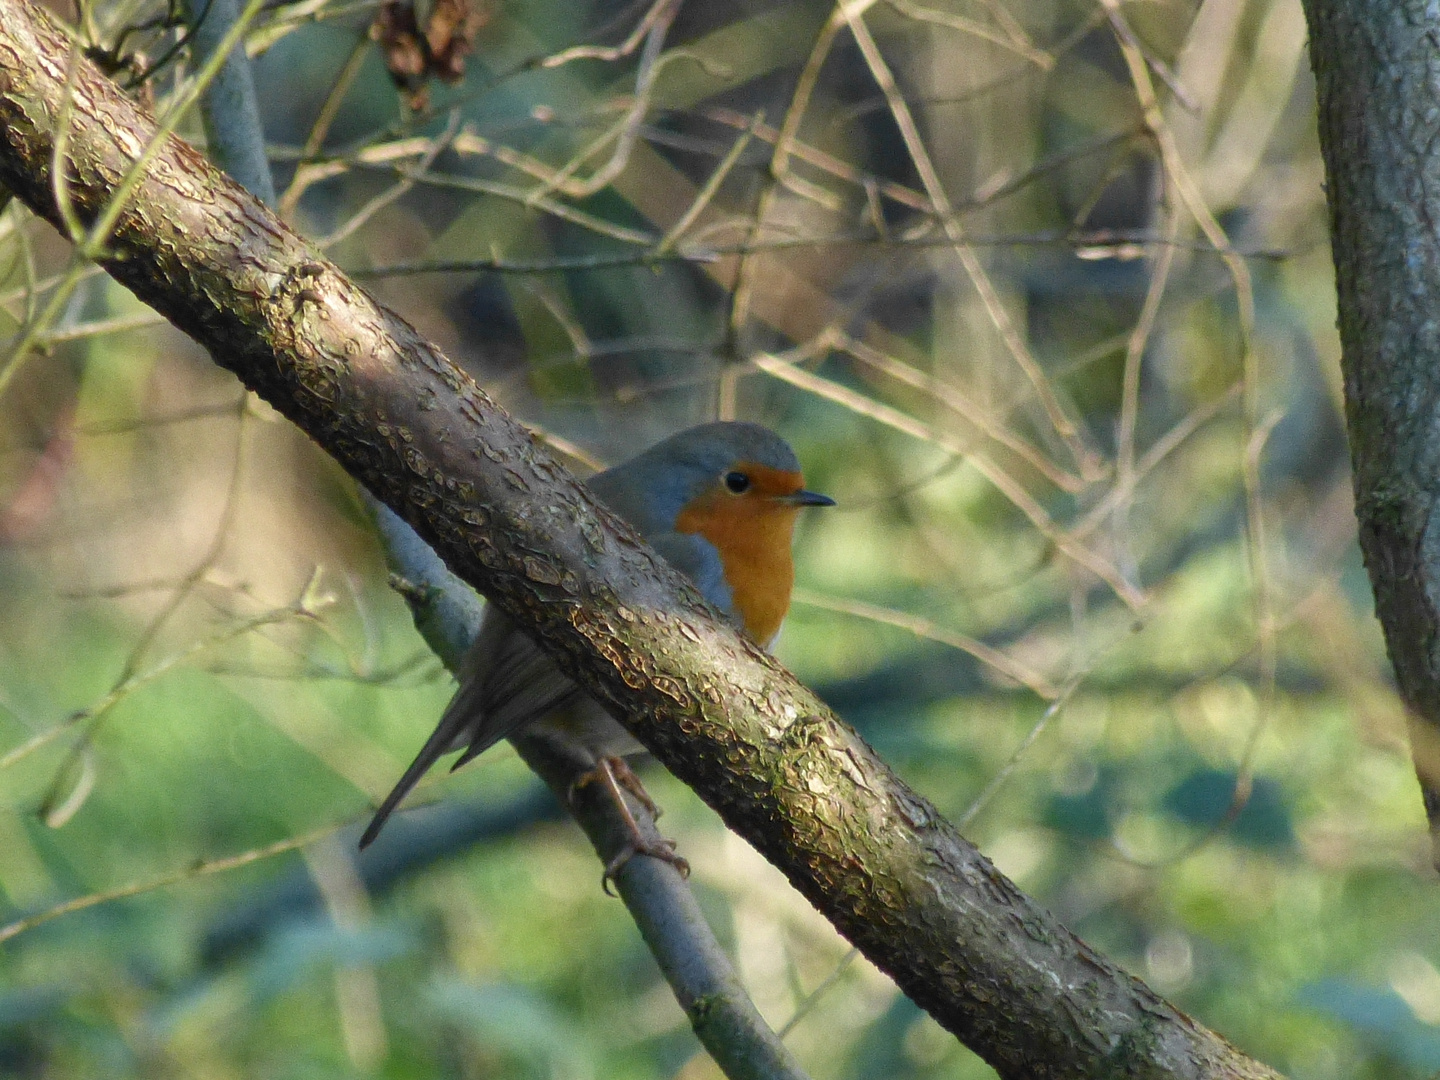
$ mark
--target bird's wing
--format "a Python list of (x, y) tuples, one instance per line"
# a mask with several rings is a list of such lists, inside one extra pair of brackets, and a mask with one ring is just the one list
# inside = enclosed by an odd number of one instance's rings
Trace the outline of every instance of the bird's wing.
[[(445, 751), (469, 743), (452, 768), (457, 768), (522, 727), (572, 703), (584, 692), (558, 669), (546, 654), (492, 605), (488, 607), (475, 643), (467, 657), (467, 667), (461, 674), (461, 687), (440, 721), (441, 728), (453, 733), (446, 744), (422, 764), (421, 772)], [(663, 557), (698, 585), (708, 598), (728, 613), (731, 599), (717, 552), (706, 540), (690, 534), (664, 533), (650, 541)], [(468, 724), (457, 720), (451, 724), (452, 717), (468, 719)]]
[(674, 567), (692, 581), (709, 601), (728, 615), (733, 615), (731, 590), (726, 582), (722, 562), (714, 546), (698, 535), (667, 532), (646, 538), (647, 542)]
[[(426, 743), (381, 805), (361, 839), (361, 849), (369, 845), (404, 798), (441, 756), (465, 745), (465, 750), (452, 767), (453, 771), (525, 725), (567, 705), (582, 693), (525, 634), (519, 632), (497, 608), (487, 603), (476, 638), (458, 671), (459, 687)], [(648, 538), (657, 552), (696, 584), (709, 601), (733, 617), (730, 591), (725, 582), (723, 567), (714, 547), (697, 535), (666, 532)]]
[[(505, 630), (487, 651), (484, 667), (465, 683), (447, 712), (462, 709), (469, 713), (473, 724), (464, 733), (470, 744), (452, 767), (452, 771), (524, 726), (573, 701), (581, 692), (528, 636), (517, 630), (497, 609), (493, 617)], [(476, 651), (482, 646), (477, 637)]]

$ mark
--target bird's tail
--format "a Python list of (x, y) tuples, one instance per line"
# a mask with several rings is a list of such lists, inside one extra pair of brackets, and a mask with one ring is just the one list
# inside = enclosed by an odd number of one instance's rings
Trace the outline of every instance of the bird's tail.
[(385, 823), (410, 791), (441, 756), (457, 748), (473, 721), (467, 702), (457, 693), (431, 735), (408, 768), (381, 804), (358, 843), (362, 850), (375, 840)]

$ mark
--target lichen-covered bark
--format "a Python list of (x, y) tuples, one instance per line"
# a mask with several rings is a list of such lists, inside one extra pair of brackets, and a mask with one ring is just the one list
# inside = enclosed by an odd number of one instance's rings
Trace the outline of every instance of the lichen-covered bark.
[(1305, 0), (1319, 100), (1319, 128), (1326, 169), (1359, 534), (1390, 656), (1409, 710), (1412, 751), (1425, 802), (1436, 858), (1440, 860), (1440, 317), (1440, 14), (1435, 4), (1398, 0)]
[[(694, 788), (920, 1005), (1007, 1077), (1271, 1077), (1276, 1074), (1242, 1055), (1089, 949), (1019, 891), (772, 659), (729, 629), (687, 584), (607, 511), (470, 380), (398, 316), (379, 305), (183, 143), (172, 139), (136, 190), (112, 237), (105, 269), (211, 350), (212, 355), (291, 418), (432, 544), (452, 568), (524, 626), (564, 669), (615, 710), (665, 765)], [(48, 175), (66, 68), (65, 41), (43, 13), (19, 0), (0, 0), (0, 181), (40, 214), (55, 220)], [(72, 136), (71, 186), (81, 215), (94, 215), (151, 130), (153, 124), (86, 64), (80, 64)]]

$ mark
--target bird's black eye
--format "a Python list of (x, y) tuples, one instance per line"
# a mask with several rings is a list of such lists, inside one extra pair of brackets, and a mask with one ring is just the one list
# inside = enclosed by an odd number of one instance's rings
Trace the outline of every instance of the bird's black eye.
[(724, 475), (723, 482), (728, 491), (734, 494), (742, 494), (750, 488), (751, 480), (745, 473), (737, 471), (730, 471)]

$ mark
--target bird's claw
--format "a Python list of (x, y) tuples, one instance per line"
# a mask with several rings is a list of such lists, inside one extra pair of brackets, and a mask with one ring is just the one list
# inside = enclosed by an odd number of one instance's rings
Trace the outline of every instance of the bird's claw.
[(673, 866), (682, 878), (689, 878), (690, 866), (687, 860), (676, 852), (676, 841), (663, 837), (658, 842), (648, 843), (637, 835), (627, 842), (620, 852), (608, 861), (602, 874), (602, 889), (608, 895), (614, 896), (618, 895), (612, 886), (621, 870), (637, 855), (643, 855), (663, 861)]
[(676, 853), (676, 842), (664, 837), (648, 838), (643, 832), (624, 796), (623, 788), (645, 807), (652, 820), (659, 817), (660, 810), (645, 791), (638, 778), (623, 759), (615, 756), (606, 756), (599, 759), (594, 768), (577, 779), (570, 787), (569, 798), (573, 801), (575, 794), (591, 783), (601, 783), (618, 810), (628, 835), (619, 852), (607, 861), (602, 876), (602, 888), (608, 895), (616, 895), (612, 886), (619, 872), (637, 855), (646, 855), (670, 864), (684, 877), (688, 877), (690, 869), (688, 861)]

